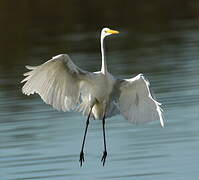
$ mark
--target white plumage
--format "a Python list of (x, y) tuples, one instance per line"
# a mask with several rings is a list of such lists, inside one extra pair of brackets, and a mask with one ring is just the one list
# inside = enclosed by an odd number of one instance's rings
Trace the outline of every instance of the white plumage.
[(160, 120), (161, 125), (164, 126), (160, 104), (152, 96), (149, 87), (149, 83), (141, 73), (134, 78), (122, 80), (114, 78), (110, 73), (105, 75), (100, 72), (95, 72), (93, 73), (82, 70), (76, 66), (66, 54), (62, 54), (54, 57), (42, 65), (33, 67), (31, 66), (26, 66), (30, 71), (23, 75), (28, 76), (21, 82), (26, 82), (22, 89), (23, 93), (27, 95), (38, 93), (44, 101), (46, 103), (52, 105), (55, 109), (64, 111), (75, 110), (82, 111), (84, 115), (88, 115), (90, 109), (93, 105), (92, 116), (96, 119), (102, 119), (105, 109), (105, 105), (107, 105), (107, 112), (106, 116), (110, 117), (119, 113), (119, 112), (128, 120), (133, 123), (149, 122), (155, 120)]
[[(82, 111), (84, 115), (89, 115), (88, 120), (90, 116), (96, 119), (101, 119), (113, 116), (119, 113), (121, 113), (126, 119), (135, 124), (145, 122), (149, 122), (155, 120), (159, 120), (163, 128), (164, 125), (162, 111), (159, 103), (154, 99), (151, 93), (149, 83), (141, 73), (134, 78), (121, 80), (114, 77), (108, 72), (104, 52), (104, 38), (111, 34), (117, 34), (118, 31), (111, 30), (108, 28), (104, 28), (101, 33), (102, 69), (98, 72), (88, 72), (81, 69), (75, 65), (67, 54), (57, 55), (50, 60), (39, 66), (26, 66), (30, 71), (24, 74), (27, 77), (21, 82), (25, 82), (22, 90), (24, 94), (28, 95), (36, 93), (40, 95), (44, 102), (53, 106), (55, 109), (64, 111), (75, 110)], [(80, 154), (80, 160), (82, 164), (83, 159)]]

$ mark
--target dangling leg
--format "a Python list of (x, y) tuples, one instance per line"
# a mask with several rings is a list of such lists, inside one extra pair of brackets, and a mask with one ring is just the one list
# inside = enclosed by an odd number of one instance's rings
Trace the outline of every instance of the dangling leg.
[(102, 163), (103, 161), (103, 167), (105, 165), (105, 161), (107, 156), (106, 143), (105, 130), (105, 116), (106, 112), (103, 117), (102, 123), (103, 127), (103, 132), (104, 146), (104, 150), (103, 155), (101, 161)]
[(83, 140), (82, 147), (81, 149), (79, 163), (80, 161), (80, 166), (82, 166), (82, 164), (84, 161), (84, 152), (83, 151), (86, 137), (88, 127), (89, 123), (89, 119), (92, 111), (92, 108), (91, 108), (87, 118), (85, 131)]

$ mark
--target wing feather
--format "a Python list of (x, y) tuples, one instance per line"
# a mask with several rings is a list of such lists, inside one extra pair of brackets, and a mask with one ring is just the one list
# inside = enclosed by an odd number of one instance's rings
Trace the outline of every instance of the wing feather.
[[(52, 59), (39, 66), (25, 66), (30, 71), (24, 74), (25, 78), (22, 82), (26, 82), (22, 88), (22, 92), (27, 95), (38, 93), (44, 101), (46, 103), (52, 105), (55, 109), (64, 111), (73, 110), (79, 102), (80, 90), (80, 81), (82, 81), (81, 77), (90, 78), (87, 72), (82, 70), (74, 64), (67, 54), (62, 54), (52, 58)], [(89, 83), (84, 83), (87, 84)]]
[(159, 106), (162, 105), (153, 98), (151, 92), (149, 83), (142, 74), (140, 74), (133, 78), (124, 80), (119, 86), (120, 91), (120, 95), (118, 101), (120, 111), (123, 116), (128, 120), (133, 123), (137, 123), (148, 122), (155, 120), (159, 120), (162, 127), (164, 126), (163, 116), (161, 107)]

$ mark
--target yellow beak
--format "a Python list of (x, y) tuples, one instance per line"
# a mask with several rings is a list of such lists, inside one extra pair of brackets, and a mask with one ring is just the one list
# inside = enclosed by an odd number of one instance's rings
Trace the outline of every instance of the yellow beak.
[(105, 32), (112, 34), (119, 34), (119, 31), (113, 30), (108, 30)]

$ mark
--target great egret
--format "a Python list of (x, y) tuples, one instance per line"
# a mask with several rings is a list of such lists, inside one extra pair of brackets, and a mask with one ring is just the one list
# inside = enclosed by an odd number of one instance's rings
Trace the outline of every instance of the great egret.
[(105, 119), (120, 113), (128, 120), (133, 123), (138, 123), (147, 122), (155, 120), (159, 120), (162, 127), (164, 126), (161, 104), (156, 101), (152, 95), (150, 90), (149, 83), (142, 74), (140, 74), (133, 78), (127, 79), (119, 79), (114, 77), (108, 72), (107, 67), (104, 50), (104, 38), (112, 34), (117, 34), (120, 32), (107, 28), (103, 28), (101, 32), (101, 46), (102, 62), (101, 71), (95, 72), (88, 72), (79, 68), (79, 67), (75, 65), (67, 54), (58, 55), (43, 64), (36, 66), (25, 66), (29, 70), (31, 70), (23, 75), (27, 77), (21, 82), (26, 82), (22, 88), (22, 92), (27, 95), (38, 93), (45, 103), (52, 105), (55, 109), (64, 111), (75, 110), (82, 111), (84, 115), (87, 115), (86, 126), (79, 160), (80, 162), (80, 167), (84, 161), (84, 145), (90, 118), (102, 120), (104, 147), (103, 155), (101, 159), (104, 166), (107, 155), (105, 132)]

